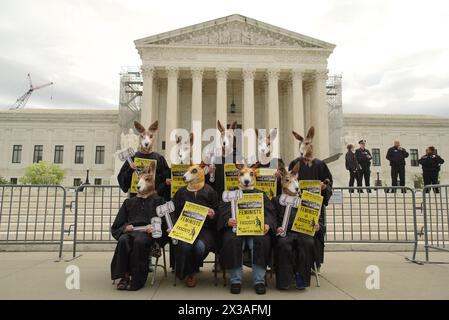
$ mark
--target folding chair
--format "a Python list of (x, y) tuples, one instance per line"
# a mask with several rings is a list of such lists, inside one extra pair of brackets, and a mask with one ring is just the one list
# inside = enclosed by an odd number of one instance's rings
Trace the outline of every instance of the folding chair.
[[(153, 286), (155, 282), (156, 275), (158, 267), (162, 268), (164, 271), (164, 277), (167, 278), (167, 268), (166, 257), (165, 246), (161, 248), (159, 245), (154, 245), (152, 249), (151, 250), (151, 257), (157, 258), (156, 259), (154, 266), (153, 264), (154, 271), (153, 269), (150, 285)], [(163, 259), (163, 264), (159, 264), (159, 260), (162, 255)]]

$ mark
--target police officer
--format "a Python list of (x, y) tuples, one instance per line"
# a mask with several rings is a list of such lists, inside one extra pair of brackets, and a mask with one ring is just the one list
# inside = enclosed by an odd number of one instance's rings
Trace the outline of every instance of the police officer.
[[(352, 144), (348, 144), (347, 146), (347, 150), (348, 150), (345, 157), (345, 164), (346, 168), (349, 172), (350, 176), (349, 185), (350, 189), (349, 190), (350, 193), (353, 193), (355, 191), (351, 188), (354, 187), (354, 183), (356, 180), (357, 184), (357, 188), (362, 186), (361, 175), (361, 170), (354, 149), (354, 145)], [(360, 193), (364, 192), (360, 188), (356, 190)]]
[[(366, 142), (365, 140), (361, 140), (357, 143), (359, 143), (360, 148), (357, 149), (355, 153), (356, 157), (361, 169), (359, 175), (360, 173), (360, 177), (361, 183), (364, 179), (365, 183), (365, 186), (368, 187), (370, 186), (370, 169), (372, 156), (369, 150), (365, 148)], [(367, 192), (371, 192), (370, 188)]]
[[(433, 184), (438, 184), (438, 177), (441, 165), (445, 162), (440, 156), (436, 154), (435, 146), (429, 146), (426, 150), (426, 154), (419, 159), (418, 162), (422, 167), (424, 184), (425, 186)], [(439, 188), (434, 188), (435, 193), (439, 193)], [(429, 189), (426, 189), (426, 192), (429, 192)]]
[[(389, 148), (387, 152), (386, 159), (389, 160), (391, 168), (391, 172), (392, 186), (397, 186), (397, 181), (399, 175), (400, 186), (405, 186), (405, 159), (410, 155), (405, 149), (401, 147), (400, 143), (397, 139), (394, 143), (394, 146)], [(405, 189), (402, 189), (403, 194), (405, 191)], [(396, 192), (395, 188), (392, 192)]]

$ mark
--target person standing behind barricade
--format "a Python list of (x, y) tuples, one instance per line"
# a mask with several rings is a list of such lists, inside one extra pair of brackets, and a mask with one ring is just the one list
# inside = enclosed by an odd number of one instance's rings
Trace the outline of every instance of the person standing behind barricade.
[[(389, 148), (387, 152), (386, 159), (389, 160), (391, 168), (391, 172), (392, 186), (397, 186), (398, 175), (399, 176), (400, 184), (401, 188), (405, 186), (405, 159), (410, 155), (405, 149), (401, 147), (400, 143), (397, 139), (394, 143), (394, 146)], [(400, 192), (404, 193), (407, 191), (403, 188)], [(392, 192), (396, 192), (395, 188)]]
[(164, 196), (163, 188), (163, 184), (170, 185), (170, 170), (164, 157), (151, 149), (154, 141), (154, 136), (158, 128), (158, 121), (156, 121), (146, 130), (139, 122), (135, 121), (134, 125), (139, 134), (139, 145), (138, 150), (132, 158), (130, 162), (125, 161), (117, 177), (119, 185), (123, 192), (128, 192), (130, 197), (134, 197), (137, 193), (132, 187), (133, 175), (136, 182), (136, 176), (135, 174), (136, 170), (139, 171), (139, 167), (136, 163), (136, 159), (152, 160), (157, 162), (156, 163), (155, 188), (159, 195)]
[[(350, 176), (349, 183), (349, 187), (354, 187), (354, 181), (358, 182), (357, 183), (357, 187), (361, 187), (362, 186), (361, 179), (361, 170), (355, 153), (354, 152), (354, 145), (352, 144), (348, 144), (347, 147), (348, 150), (346, 154), (345, 160), (345, 164), (346, 168), (349, 172)], [(351, 188), (348, 192), (352, 193), (355, 191)], [(358, 192), (363, 192), (363, 190), (359, 189), (358, 188)]]
[[(424, 184), (425, 186), (430, 185), (434, 185), (439, 184), (438, 178), (440, 170), (441, 165), (445, 162), (440, 156), (436, 154), (435, 146), (429, 146), (426, 150), (426, 154), (421, 157), (418, 162), (422, 167)], [(439, 193), (439, 188), (434, 188), (435, 193)], [(427, 194), (429, 191), (429, 189), (426, 189)]]
[[(362, 186), (363, 179), (365, 181), (365, 185), (366, 187), (370, 187), (370, 168), (371, 164), (372, 156), (369, 150), (365, 148), (366, 144), (366, 140), (361, 140), (357, 143), (359, 143), (360, 148), (357, 149), (355, 153), (356, 157), (361, 169), (359, 174), (360, 182), (360, 186)], [(371, 189), (368, 188), (367, 192), (371, 193)]]

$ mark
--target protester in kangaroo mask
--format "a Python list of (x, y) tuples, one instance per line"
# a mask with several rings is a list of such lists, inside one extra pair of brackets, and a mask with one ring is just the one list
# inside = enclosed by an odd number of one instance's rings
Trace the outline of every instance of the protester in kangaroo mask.
[(137, 290), (143, 287), (147, 279), (149, 267), (149, 257), (151, 248), (155, 245), (164, 246), (168, 239), (167, 229), (164, 219), (161, 223), (162, 236), (156, 239), (151, 236), (155, 230), (151, 223), (152, 219), (157, 217), (156, 211), (156, 207), (164, 203), (164, 199), (157, 195), (154, 184), (154, 176), (155, 168), (153, 163), (149, 168), (145, 167), (140, 173), (137, 188), (137, 193), (136, 197), (125, 199), (117, 215), (111, 228), (112, 236), (118, 241), (111, 264), (111, 276), (112, 280), (121, 279), (117, 286), (117, 290)]

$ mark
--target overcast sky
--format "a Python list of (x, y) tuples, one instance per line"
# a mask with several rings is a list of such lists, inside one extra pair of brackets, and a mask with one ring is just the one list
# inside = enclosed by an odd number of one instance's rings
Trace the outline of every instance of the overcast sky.
[(118, 108), (118, 76), (121, 67), (139, 65), (140, 61), (133, 40), (193, 24), (237, 13), (338, 45), (329, 61), (330, 73), (343, 73), (343, 102), (345, 112), (411, 113), (449, 116), (449, 1), (443, 0), (307, 0), (251, 0), (160, 1), (140, 0), (16, 0), (12, 1), (0, 0), (0, 108), (8, 108), (27, 88), (26, 73), (31, 72), (34, 84), (55, 81), (54, 86), (34, 93), (27, 107), (66, 108)]

